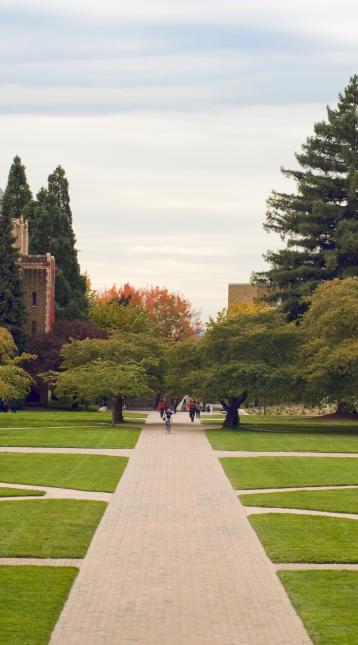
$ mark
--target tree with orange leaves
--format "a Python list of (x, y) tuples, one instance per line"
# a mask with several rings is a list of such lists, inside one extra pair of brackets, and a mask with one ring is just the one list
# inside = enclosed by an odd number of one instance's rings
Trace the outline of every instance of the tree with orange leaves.
[(177, 341), (194, 337), (200, 328), (199, 314), (192, 307), (191, 302), (179, 293), (170, 292), (167, 288), (158, 286), (138, 289), (127, 283), (120, 287), (114, 285), (110, 288), (101, 292), (94, 293), (92, 301), (92, 311), (96, 312), (96, 323), (100, 324), (98, 313), (100, 309), (124, 307), (135, 308), (139, 311), (146, 311), (149, 323), (165, 337)]

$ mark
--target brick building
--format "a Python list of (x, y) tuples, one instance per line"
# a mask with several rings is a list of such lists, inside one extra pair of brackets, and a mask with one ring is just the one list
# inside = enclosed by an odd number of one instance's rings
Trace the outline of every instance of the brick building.
[(228, 307), (235, 302), (255, 303), (255, 302), (263, 299), (269, 293), (268, 289), (247, 283), (230, 283), (228, 286)]
[[(43, 255), (29, 255), (28, 251), (29, 245), (29, 234), (27, 221), (22, 217), (15, 220), (13, 225), (14, 243), (19, 253), (19, 263), (21, 268), (24, 290), (24, 294), (26, 313), (26, 331), (29, 336), (33, 336), (50, 330), (55, 320), (55, 258), (49, 254)], [(3, 193), (0, 188), (0, 211), (1, 209)]]

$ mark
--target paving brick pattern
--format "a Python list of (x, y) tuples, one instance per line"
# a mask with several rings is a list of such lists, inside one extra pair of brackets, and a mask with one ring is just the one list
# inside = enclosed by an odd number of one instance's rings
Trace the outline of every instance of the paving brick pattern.
[(311, 642), (276, 575), (275, 568), (267, 557), (199, 424), (187, 425), (177, 423), (183, 419), (187, 424), (187, 415), (177, 415), (173, 435), (167, 436), (154, 413), (149, 418), (123, 476), (92, 542), (51, 640), (51, 645), (222, 645), (307, 645)]

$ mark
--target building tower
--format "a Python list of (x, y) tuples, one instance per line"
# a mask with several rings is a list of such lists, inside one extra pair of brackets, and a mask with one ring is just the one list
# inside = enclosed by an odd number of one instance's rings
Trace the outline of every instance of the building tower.
[[(26, 314), (26, 321), (25, 330), (28, 336), (33, 336), (50, 331), (55, 319), (55, 258), (49, 254), (43, 255), (29, 255), (29, 234), (28, 223), (22, 216), (18, 219), (14, 219), (13, 224), (14, 245), (18, 250), (23, 284)], [(3, 196), (4, 194), (0, 187), (0, 213), (2, 208)]]

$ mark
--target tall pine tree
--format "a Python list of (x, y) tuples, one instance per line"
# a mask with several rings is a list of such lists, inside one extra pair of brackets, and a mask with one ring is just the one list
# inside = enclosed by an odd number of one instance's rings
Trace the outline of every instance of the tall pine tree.
[(11, 215), (11, 209), (5, 192), (0, 215), (0, 326), (5, 327), (10, 331), (18, 347), (23, 350), (25, 343), (25, 335), (24, 331), (25, 317), (24, 297), (20, 269), (18, 262), (18, 254), (17, 250), (14, 246), (13, 227), (13, 221)]
[(30, 235), (30, 252), (36, 254), (51, 253), (56, 259), (56, 285), (55, 298), (57, 319), (73, 319), (86, 317), (88, 306), (86, 291), (86, 277), (81, 275), (75, 246), (76, 241), (72, 226), (72, 217), (67, 181), (64, 170), (60, 166), (48, 177), (48, 189), (41, 188), (37, 196), (37, 201), (33, 201), (28, 212)]
[(70, 206), (69, 183), (65, 175), (65, 171), (60, 165), (48, 176), (48, 190), (53, 193), (57, 196), (58, 204), (61, 209), (66, 215), (70, 224), (72, 225), (72, 212)]
[(269, 270), (252, 275), (254, 282), (273, 289), (271, 300), (280, 300), (290, 319), (296, 319), (307, 307), (305, 300), (322, 280), (358, 275), (358, 76), (354, 75), (342, 95), (340, 94), (336, 109), (327, 108), (327, 120), (314, 124), (314, 135), (307, 138), (301, 153), (296, 155), (300, 170), (282, 169), (283, 174), (295, 181), (297, 189), (295, 193), (284, 193), (273, 191), (267, 202), (268, 207), (264, 229), (279, 233), (287, 247), (276, 252), (270, 250), (265, 257), (270, 265)]
[(32, 194), (27, 181), (25, 166), (23, 165), (19, 156), (15, 156), (15, 157), (9, 171), (8, 182), (4, 197), (4, 208), (6, 202), (6, 211), (11, 218), (18, 218), (22, 216), (26, 217), (27, 208), (32, 198)]
[(17, 250), (14, 246), (13, 225), (13, 219), (26, 216), (28, 207), (32, 197), (30, 189), (27, 182), (25, 168), (19, 156), (15, 156), (9, 172), (8, 183), (0, 205), (0, 326), (4, 326), (11, 332), (16, 343), (20, 349), (24, 348), (26, 336), (24, 330), (25, 316), (24, 296), (20, 268), (18, 263), (19, 255)]

